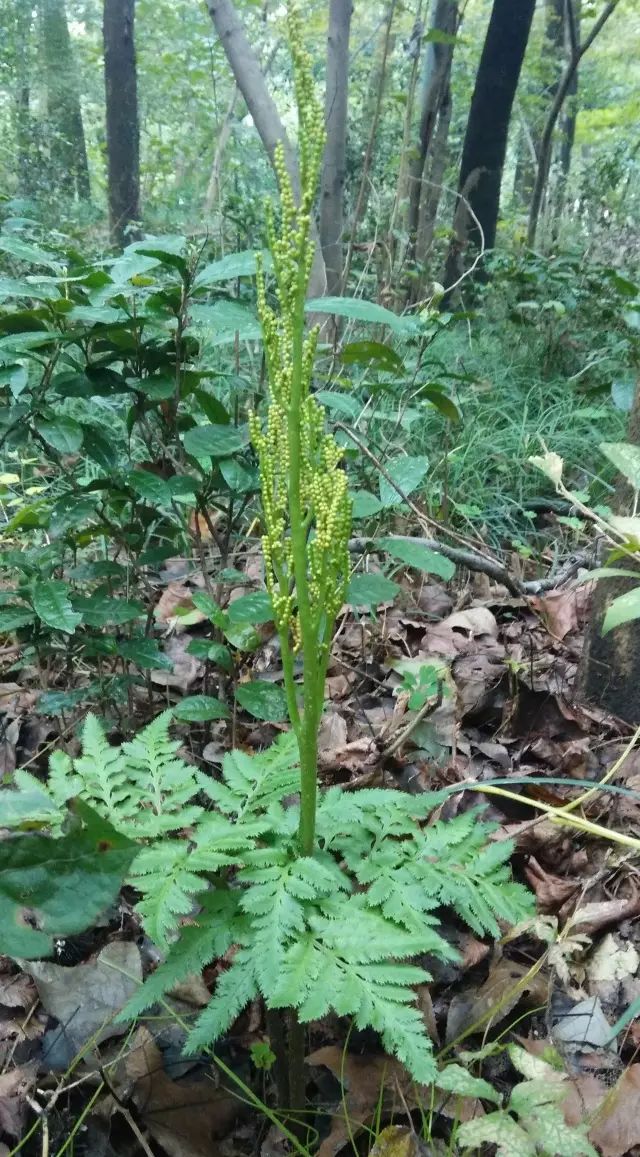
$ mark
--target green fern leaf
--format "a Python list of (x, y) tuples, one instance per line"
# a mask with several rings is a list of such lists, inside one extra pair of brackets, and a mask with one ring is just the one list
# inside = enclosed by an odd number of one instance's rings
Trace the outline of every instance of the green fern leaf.
[(179, 916), (188, 914), (192, 911), (195, 895), (205, 888), (207, 881), (190, 869), (190, 847), (187, 841), (176, 841), (144, 849), (136, 858), (132, 866), (131, 877), (132, 883), (142, 893), (143, 898), (137, 906), (148, 934), (161, 948), (167, 948), (171, 934), (177, 926)]
[(253, 959), (251, 954), (244, 949), (240, 949), (236, 954), (230, 968), (219, 977), (212, 1000), (198, 1018), (193, 1029), (187, 1038), (184, 1048), (185, 1055), (191, 1055), (211, 1045), (229, 1028), (248, 1003), (256, 997), (258, 992), (257, 984), (253, 969)]
[(196, 898), (196, 903), (201, 906), (194, 923), (183, 928), (180, 937), (171, 947), (166, 959), (139, 988), (116, 1019), (127, 1020), (139, 1015), (153, 1005), (189, 975), (197, 974), (212, 961), (224, 955), (243, 934), (243, 923), (238, 918), (238, 895), (232, 891), (219, 889), (209, 891)]

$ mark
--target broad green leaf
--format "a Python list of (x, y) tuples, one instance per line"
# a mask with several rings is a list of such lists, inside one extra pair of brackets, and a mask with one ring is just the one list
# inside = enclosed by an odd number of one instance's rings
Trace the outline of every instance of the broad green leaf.
[(141, 669), (164, 669), (169, 670), (173, 669), (173, 661), (161, 649), (157, 641), (152, 639), (141, 638), (118, 642), (117, 653), (124, 658), (133, 663)]
[(382, 342), (364, 340), (351, 342), (344, 347), (339, 355), (344, 364), (358, 364), (371, 365), (385, 372), (400, 372), (404, 368), (402, 359), (392, 347)]
[(355, 419), (362, 409), (362, 404), (359, 399), (342, 393), (324, 390), (318, 390), (315, 395), (316, 399), (330, 411)]
[(48, 252), (31, 243), (27, 242), (16, 236), (0, 235), (0, 250), (32, 265), (44, 265), (58, 273), (62, 272), (62, 264)]
[(82, 614), (74, 610), (69, 599), (70, 588), (68, 584), (62, 581), (49, 580), (37, 582), (34, 587), (32, 597), (32, 604), (40, 620), (52, 628), (61, 630), (69, 634), (74, 633), (76, 627), (82, 620)]
[(352, 504), (352, 513), (354, 519), (363, 519), (373, 517), (383, 509), (383, 505), (378, 497), (368, 491), (358, 490), (350, 493)]
[(36, 421), (35, 428), (44, 440), (60, 454), (73, 454), (81, 449), (83, 441), (83, 429), (79, 422), (70, 418), (63, 417), (49, 421), (41, 420)]
[(8, 633), (29, 625), (35, 621), (35, 615), (30, 608), (17, 605), (11, 605), (0, 608), (0, 634), (4, 633)]
[(255, 651), (262, 641), (260, 635), (251, 624), (243, 623), (234, 624), (228, 622), (224, 629), (224, 633), (226, 638), (234, 649), (247, 653)]
[(620, 472), (627, 478), (634, 490), (640, 490), (640, 447), (629, 443), (601, 443), (600, 449)]
[[(385, 464), (385, 471), (404, 495), (408, 496), (417, 489), (427, 473), (428, 467), (428, 459), (424, 456), (398, 456)], [(403, 500), (398, 492), (389, 482), (386, 478), (380, 475), (379, 482), (380, 501), (385, 509), (401, 505)]]
[[(204, 267), (194, 280), (194, 289), (212, 286), (226, 280), (234, 279), (240, 276), (255, 276), (257, 266), (256, 259), (257, 255), (255, 250), (245, 250), (229, 254), (225, 257), (211, 263)], [(268, 251), (262, 251), (262, 258), (263, 267), (268, 270), (272, 264), (270, 255)]]
[(75, 596), (73, 600), (74, 609), (80, 613), (88, 626), (95, 627), (101, 627), (113, 625), (120, 625), (136, 619), (145, 613), (144, 607), (139, 603), (111, 597), (104, 595), (95, 595), (91, 596)]
[(606, 611), (602, 627), (602, 634), (605, 635), (615, 628), (626, 623), (640, 618), (640, 585), (614, 599), (608, 607)]
[(323, 313), (332, 314), (367, 323), (386, 325), (395, 332), (405, 335), (416, 332), (418, 327), (414, 318), (400, 317), (378, 304), (357, 298), (339, 297), (323, 297), (309, 300), (305, 302), (305, 311), (311, 313)]
[(273, 621), (273, 610), (270, 595), (266, 592), (258, 591), (242, 596), (230, 603), (227, 612), (229, 624), (248, 623), (257, 625)]
[(223, 630), (227, 623), (227, 615), (211, 595), (204, 591), (195, 591), (192, 597), (193, 603), (197, 610), (204, 614), (218, 627)]
[(347, 594), (347, 601), (353, 606), (376, 606), (382, 603), (393, 601), (401, 589), (399, 585), (380, 574), (360, 574), (354, 576), (350, 581)]
[(614, 406), (619, 410), (626, 413), (630, 412), (632, 408), (636, 390), (636, 384), (634, 379), (614, 380), (611, 385), (611, 396)]
[(499, 1104), (500, 1096), (492, 1086), (485, 1079), (474, 1077), (464, 1066), (457, 1064), (449, 1064), (439, 1072), (435, 1080), (436, 1087), (443, 1090), (467, 1097), (481, 1098)]
[(248, 444), (248, 433), (245, 427), (232, 427), (228, 425), (217, 425), (211, 424), (193, 427), (185, 433), (183, 439), (185, 450), (190, 454), (197, 458), (218, 457), (223, 458), (234, 454)]
[(281, 721), (287, 717), (287, 703), (284, 691), (273, 683), (258, 680), (239, 684), (236, 689), (236, 698), (239, 705), (256, 718), (267, 721)]
[(226, 425), (230, 423), (230, 417), (228, 411), (219, 399), (203, 389), (195, 389), (192, 394), (197, 400), (209, 422), (213, 424)]
[(38, 834), (21, 835), (0, 842), (0, 923), (3, 939), (3, 951), (10, 955), (31, 959), (51, 955), (54, 939), (75, 935), (87, 929), (116, 897), (138, 848), (136, 844), (123, 836), (85, 804), (77, 799), (75, 806), (77, 818), (74, 827), (62, 838), (52, 838)]
[(235, 342), (236, 338), (243, 341), (261, 340), (262, 333), (259, 321), (253, 312), (247, 307), (236, 301), (220, 300), (211, 305), (192, 305), (189, 312), (190, 320), (190, 327), (202, 333), (203, 344), (206, 348)]
[(176, 392), (176, 383), (175, 379), (165, 375), (156, 375), (139, 380), (136, 384), (136, 388), (152, 401), (161, 401), (169, 399), (175, 396)]
[(220, 461), (220, 472), (227, 485), (233, 494), (240, 494), (249, 492), (258, 488), (258, 479), (257, 472), (253, 473), (249, 472), (236, 458), (225, 458)]
[(455, 573), (455, 566), (451, 561), (417, 541), (395, 538), (385, 538), (378, 541), (376, 545), (378, 545), (393, 557), (411, 567), (439, 577), (446, 581), (450, 580)]
[(229, 718), (230, 713), (228, 707), (217, 698), (204, 695), (184, 697), (173, 710), (177, 719), (189, 722), (203, 722)]
[(109, 471), (117, 466), (119, 457), (117, 440), (108, 438), (104, 431), (97, 427), (82, 423), (83, 433), (83, 449), (85, 454), (105, 470)]
[(170, 505), (171, 499), (171, 492), (167, 482), (162, 478), (148, 471), (140, 469), (130, 471), (126, 476), (126, 485), (146, 501), (153, 505)]

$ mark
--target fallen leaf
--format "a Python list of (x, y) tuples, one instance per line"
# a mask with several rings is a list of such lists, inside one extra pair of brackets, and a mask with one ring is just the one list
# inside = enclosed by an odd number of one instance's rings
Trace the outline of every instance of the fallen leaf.
[(459, 1121), (465, 1121), (483, 1113), (482, 1105), (474, 1098), (452, 1097), (447, 1093), (424, 1086), (417, 1086), (406, 1069), (397, 1061), (381, 1054), (356, 1055), (348, 1053), (339, 1045), (328, 1045), (307, 1056), (305, 1064), (326, 1067), (343, 1086), (343, 1100), (334, 1108), (330, 1132), (318, 1149), (317, 1157), (333, 1157), (360, 1132), (362, 1127), (379, 1113), (396, 1117), (412, 1112), (419, 1105)]
[(529, 970), (523, 965), (503, 958), (493, 963), (485, 981), (477, 990), (468, 990), (453, 997), (448, 1011), (446, 1031), (446, 1042), (450, 1043), (473, 1024), (480, 1021), (483, 1029), (489, 1025), (495, 1026), (501, 1023), (524, 996), (529, 996), (536, 1005), (545, 1004), (547, 995), (545, 983), (539, 975), (527, 976)]
[(430, 1151), (424, 1143), (419, 1139), (414, 1131), (403, 1126), (390, 1125), (381, 1131), (373, 1147), (369, 1152), (369, 1157), (427, 1157)]
[(0, 976), (0, 1004), (8, 1008), (20, 1008), (27, 1009), (32, 1005), (37, 995), (37, 991), (32, 979), (27, 975), (23, 973), (17, 975), (5, 976)]
[(188, 637), (174, 635), (164, 643), (164, 653), (173, 664), (173, 670), (164, 669), (152, 670), (149, 675), (153, 683), (181, 691), (185, 694), (189, 689), (204, 673), (204, 662), (187, 652), (190, 641)]
[(125, 1061), (126, 1075), (134, 1082), (132, 1096), (144, 1125), (154, 1140), (158, 1142), (170, 1157), (216, 1157), (220, 1151), (215, 1142), (226, 1135), (242, 1110), (242, 1102), (228, 1091), (217, 1087), (209, 1075), (198, 1081), (173, 1081), (163, 1068), (162, 1054), (147, 1027), (139, 1026)]
[(187, 626), (191, 626), (206, 620), (208, 616), (193, 605), (193, 591), (188, 587), (177, 581), (172, 581), (167, 586), (154, 609), (154, 616), (156, 621), (170, 624), (173, 629), (178, 631), (185, 630)]
[(535, 892), (538, 903), (537, 906), (539, 911), (544, 914), (557, 912), (569, 897), (573, 895), (581, 886), (581, 881), (557, 876), (545, 871), (534, 857), (530, 857), (525, 869), (527, 880)]
[(589, 1131), (589, 1139), (599, 1150), (602, 1157), (627, 1157), (640, 1142), (640, 1064), (630, 1065), (612, 1090), (607, 1090), (606, 1086), (600, 1085), (600, 1099), (597, 1107), (592, 1103), (598, 1092), (594, 1078), (579, 1077), (576, 1081), (576, 1090), (567, 1099), (564, 1105), (565, 1117), (569, 1124), (573, 1122), (576, 1110), (576, 1099), (584, 1117), (584, 1105), (592, 1112), (595, 1107), (595, 1119)]
[(142, 979), (142, 964), (139, 950), (133, 942), (115, 941), (103, 949), (94, 960), (72, 967), (64, 967), (48, 961), (21, 961), (21, 967), (33, 977), (44, 1010), (59, 1022), (59, 1026), (46, 1032), (43, 1044), (43, 1055), (50, 1068), (66, 1067), (91, 1037), (96, 1044), (127, 1032), (127, 1025), (113, 1023), (113, 1019), (137, 989)]
[(571, 917), (569, 923), (572, 932), (578, 931), (584, 934), (590, 935), (611, 924), (619, 924), (640, 914), (640, 893), (635, 893), (630, 897), (604, 901), (600, 901), (582, 905)]
[(628, 942), (618, 943), (614, 935), (608, 932), (590, 955), (586, 968), (586, 972), (591, 992), (596, 991), (602, 1001), (614, 1001), (618, 994), (621, 982), (636, 975), (640, 964), (640, 955), (632, 943)]
[(549, 592), (543, 596), (530, 598), (530, 603), (537, 610), (550, 633), (558, 640), (563, 640), (567, 634), (577, 630), (584, 617), (588, 605), (590, 594), (587, 588), (583, 586), (578, 588), (572, 587)]
[(27, 1104), (25, 1097), (30, 1094), (36, 1082), (37, 1068), (35, 1064), (19, 1066), (0, 1075), (0, 1130), (13, 1138), (20, 1139), (23, 1132)]

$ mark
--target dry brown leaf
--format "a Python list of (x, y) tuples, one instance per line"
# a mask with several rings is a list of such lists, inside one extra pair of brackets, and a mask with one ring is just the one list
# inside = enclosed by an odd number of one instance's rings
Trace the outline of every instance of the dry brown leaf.
[(27, 1009), (32, 1005), (37, 997), (36, 988), (32, 978), (23, 973), (15, 975), (0, 976), (0, 1004), (8, 1008), (20, 1008)]
[(25, 1098), (35, 1086), (37, 1069), (35, 1064), (27, 1064), (10, 1070), (0, 1076), (0, 1130), (12, 1138), (19, 1139), (22, 1135), (27, 1104)]
[(581, 881), (560, 877), (546, 871), (534, 857), (530, 857), (525, 869), (527, 880), (535, 892), (538, 904), (538, 909), (542, 914), (556, 913), (569, 897), (573, 895), (581, 886)]
[(565, 1118), (569, 1124), (576, 1122), (576, 1113), (581, 1113), (581, 1120), (587, 1115), (593, 1119), (588, 1138), (599, 1150), (602, 1157), (626, 1157), (640, 1142), (640, 1064), (629, 1066), (612, 1091), (592, 1075), (579, 1077), (572, 1082), (573, 1088), (569, 1093), (564, 1103)]
[(427, 1157), (430, 1151), (425, 1144), (421, 1141), (413, 1130), (402, 1126), (390, 1125), (381, 1131), (373, 1147), (369, 1152), (369, 1157)]
[(570, 926), (572, 933), (577, 932), (590, 935), (609, 925), (631, 919), (640, 914), (640, 893), (635, 893), (629, 897), (595, 902), (583, 905), (573, 914), (570, 920)]
[(316, 1157), (335, 1157), (342, 1147), (360, 1132), (361, 1127), (381, 1110), (384, 1116), (401, 1117), (421, 1104), (450, 1118), (465, 1121), (483, 1113), (482, 1107), (476, 1099), (451, 1096), (429, 1087), (417, 1086), (405, 1068), (398, 1061), (381, 1054), (358, 1056), (347, 1053), (339, 1045), (330, 1045), (317, 1050), (306, 1058), (306, 1064), (326, 1067), (343, 1086), (345, 1100), (334, 1108), (330, 1133), (323, 1141)]
[[(157, 622), (170, 623), (175, 630), (185, 630), (187, 625), (194, 625), (206, 620), (207, 616), (193, 605), (193, 590), (178, 581), (169, 582), (154, 609), (154, 616)], [(187, 612), (189, 616), (182, 615), (178, 612)]]
[(454, 996), (449, 1007), (446, 1030), (447, 1043), (456, 1039), (462, 1032), (477, 1022), (481, 1022), (483, 1027), (489, 1024), (495, 1026), (504, 1020), (524, 995), (528, 995), (537, 1005), (546, 1003), (546, 985), (539, 975), (527, 977), (528, 970), (524, 965), (502, 958), (494, 962), (484, 983), (477, 990), (468, 990)]
[(216, 1087), (211, 1079), (206, 1077), (200, 1081), (173, 1081), (163, 1069), (162, 1055), (149, 1030), (144, 1026), (139, 1026), (125, 1062), (127, 1075), (133, 1082), (133, 1100), (141, 1116), (144, 1126), (170, 1157), (215, 1157), (220, 1151), (215, 1142), (225, 1136), (241, 1111), (241, 1102), (229, 1092)]
[(150, 672), (150, 678), (154, 684), (172, 688), (186, 693), (189, 689), (204, 673), (204, 663), (193, 655), (186, 653), (190, 641), (188, 637), (174, 635), (164, 644), (164, 653), (173, 663), (173, 670), (158, 669)]

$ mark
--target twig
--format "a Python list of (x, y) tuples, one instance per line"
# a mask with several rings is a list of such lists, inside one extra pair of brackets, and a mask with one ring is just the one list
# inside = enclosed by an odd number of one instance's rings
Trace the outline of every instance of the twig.
[[(448, 559), (453, 563), (478, 573), (483, 573), (504, 585), (516, 597), (521, 598), (527, 593), (537, 593), (540, 584), (536, 583), (536, 592), (527, 592), (524, 584), (510, 575), (506, 569), (499, 561), (490, 559), (473, 551), (452, 547), (435, 540), (420, 537), (406, 536), (391, 536), (395, 539), (420, 544)], [(371, 553), (381, 549), (373, 540), (365, 538), (354, 538), (349, 541), (349, 551), (353, 553)]]
[(443, 695), (443, 684), (439, 680), (436, 700), (429, 699), (408, 723), (382, 750), (380, 754), (380, 763), (389, 758), (401, 749), (406, 741), (421, 722), (436, 711), (442, 703)]

